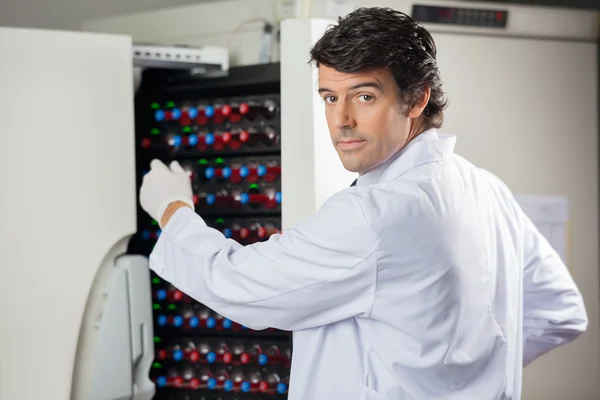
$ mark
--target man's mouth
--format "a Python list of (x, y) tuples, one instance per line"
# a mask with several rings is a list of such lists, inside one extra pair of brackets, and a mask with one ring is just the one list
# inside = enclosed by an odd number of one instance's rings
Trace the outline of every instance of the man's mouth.
[(338, 147), (343, 150), (354, 150), (359, 148), (366, 144), (366, 140), (360, 139), (345, 139), (347, 140), (342, 140), (338, 141)]

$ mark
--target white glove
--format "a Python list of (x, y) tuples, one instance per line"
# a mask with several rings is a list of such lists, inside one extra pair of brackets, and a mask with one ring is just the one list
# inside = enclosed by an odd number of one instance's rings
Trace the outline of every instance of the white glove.
[(177, 161), (173, 161), (168, 168), (161, 160), (154, 159), (150, 164), (150, 171), (144, 176), (140, 190), (140, 205), (150, 216), (160, 224), (163, 215), (169, 204), (176, 201), (181, 201), (186, 203), (194, 210), (192, 185), (190, 178), (186, 172)]

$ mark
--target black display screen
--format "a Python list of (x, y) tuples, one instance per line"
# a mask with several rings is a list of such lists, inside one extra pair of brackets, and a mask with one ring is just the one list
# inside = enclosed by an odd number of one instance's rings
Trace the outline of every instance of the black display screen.
[(506, 28), (508, 17), (508, 11), (502, 10), (464, 8), (422, 5), (414, 5), (412, 11), (412, 18), (418, 22), (427, 23), (480, 27), (493, 28)]

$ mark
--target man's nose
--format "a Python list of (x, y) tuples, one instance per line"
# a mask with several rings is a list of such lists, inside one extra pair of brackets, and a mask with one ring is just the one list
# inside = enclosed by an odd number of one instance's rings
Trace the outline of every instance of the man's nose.
[(334, 113), (334, 119), (337, 129), (342, 130), (350, 128), (354, 128), (356, 124), (351, 108), (343, 102), (337, 102), (335, 108)]

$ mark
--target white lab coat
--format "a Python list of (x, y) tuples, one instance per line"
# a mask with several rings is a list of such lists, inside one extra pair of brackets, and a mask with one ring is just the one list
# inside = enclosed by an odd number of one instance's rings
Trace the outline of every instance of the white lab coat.
[(582, 297), (563, 262), (517, 205), (509, 189), (493, 175), (474, 166), (454, 153), (455, 137), (429, 129), (384, 164), (360, 177), (356, 186), (343, 190), (330, 198), (312, 218), (267, 241), (244, 247), (206, 225), (202, 218), (189, 209), (178, 210), (164, 230), (150, 257), (150, 267), (160, 276), (200, 302), (228, 318), (255, 329), (271, 327), (295, 332), (289, 400), (423, 400), (427, 399), (464, 400), (520, 399), (523, 365), (550, 350), (572, 340), (586, 329), (588, 321)]

